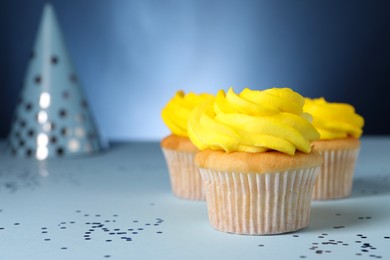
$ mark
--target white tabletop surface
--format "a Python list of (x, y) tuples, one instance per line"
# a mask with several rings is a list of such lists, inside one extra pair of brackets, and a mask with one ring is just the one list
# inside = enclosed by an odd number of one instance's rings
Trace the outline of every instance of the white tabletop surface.
[(379, 259), (390, 259), (390, 137), (363, 137), (361, 152), (357, 163), (352, 195), (347, 199), (313, 202), (309, 227), (294, 233), (269, 236), (250, 236), (229, 234), (214, 230), (209, 224), (205, 202), (183, 200), (172, 195), (166, 165), (158, 143), (115, 143), (104, 153), (84, 158), (41, 161), (14, 158), (4, 154), (4, 142), (0, 143), (0, 259), (163, 259)]

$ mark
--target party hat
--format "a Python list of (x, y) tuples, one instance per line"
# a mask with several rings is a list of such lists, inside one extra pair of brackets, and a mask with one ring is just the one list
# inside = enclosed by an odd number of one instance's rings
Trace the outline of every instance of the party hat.
[(102, 143), (91, 113), (83, 94), (81, 86), (67, 51), (64, 41), (53, 7), (49, 4), (45, 4), (42, 18), (29, 63), (23, 87), (15, 113), (10, 133), (8, 137), (7, 148), (8, 152), (16, 156), (31, 157), (41, 160), (48, 158), (78, 156), (102, 150)]

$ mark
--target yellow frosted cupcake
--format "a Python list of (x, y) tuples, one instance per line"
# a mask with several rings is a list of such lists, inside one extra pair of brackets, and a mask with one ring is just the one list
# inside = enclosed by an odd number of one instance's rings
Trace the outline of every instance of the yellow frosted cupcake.
[(312, 125), (308, 114), (303, 113), (304, 100), (302, 96), (288, 88), (274, 88), (261, 91), (245, 89), (239, 94), (234, 93), (231, 88), (225, 95), (225, 91), (218, 92), (215, 101), (202, 104), (193, 110), (188, 125), (188, 132), (191, 140), (201, 151), (195, 156), (195, 162), (200, 169), (207, 202), (209, 219), (212, 226), (219, 230), (232, 233), (258, 235), (290, 232), (306, 227), (309, 222), (312, 191), (322, 159), (318, 153), (311, 150), (311, 142), (319, 138), (319, 134)]
[(205, 198), (202, 189), (202, 184), (199, 172), (193, 161), (194, 157), (198, 150), (192, 143), (188, 137), (187, 130), (187, 124), (189, 116), (194, 107), (205, 101), (215, 99), (211, 94), (197, 94), (191, 93), (186, 94), (182, 91), (178, 91), (174, 97), (169, 101), (162, 111), (162, 119), (172, 133), (164, 138), (160, 143), (168, 168), (170, 177), (171, 187), (174, 194), (179, 197), (192, 200), (204, 200)]
[(321, 172), (315, 185), (312, 199), (319, 200), (337, 199), (347, 197), (351, 194), (353, 180), (354, 170), (360, 147), (360, 143), (359, 139), (362, 134), (362, 128), (364, 124), (364, 118), (355, 113), (354, 107), (348, 104), (327, 102), (324, 98), (313, 99), (305, 98), (304, 111), (310, 113), (313, 117), (313, 124), (320, 133), (320, 140), (313, 141), (314, 149), (322, 154), (324, 162), (321, 168)]

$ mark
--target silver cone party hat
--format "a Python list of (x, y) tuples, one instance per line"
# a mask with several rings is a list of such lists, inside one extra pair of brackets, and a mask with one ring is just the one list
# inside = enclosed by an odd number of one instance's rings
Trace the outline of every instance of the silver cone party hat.
[(45, 4), (43, 14), (35, 43), (28, 66), (24, 83), (7, 142), (7, 151), (15, 156), (24, 157), (31, 157), (40, 160), (59, 157), (74, 157), (102, 150), (102, 143), (91, 113), (89, 109), (65, 45), (61, 31), (53, 7), (49, 4)]

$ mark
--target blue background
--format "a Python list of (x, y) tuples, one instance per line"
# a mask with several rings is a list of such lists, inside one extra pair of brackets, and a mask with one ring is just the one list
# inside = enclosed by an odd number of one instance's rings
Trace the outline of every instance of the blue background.
[[(228, 89), (231, 85), (237, 93), (243, 88), (262, 89), (272, 87), (289, 87), (305, 96), (312, 97), (323, 96), (330, 101), (351, 103), (366, 120), (365, 134), (390, 134), (388, 126), (390, 71), (390, 6), (389, 1), (308, 1), (261, 1), (151, 0), (99, 0), (75, 1), (52, 1), (71, 56), (93, 113), (103, 135), (112, 140), (159, 140), (169, 132), (160, 118), (161, 109), (177, 90), (215, 93), (219, 89)], [(0, 118), (0, 137), (5, 138), (9, 132), (12, 117), (23, 82), (28, 60), (42, 12), (44, 0), (7, 0), (0, 3)]]

